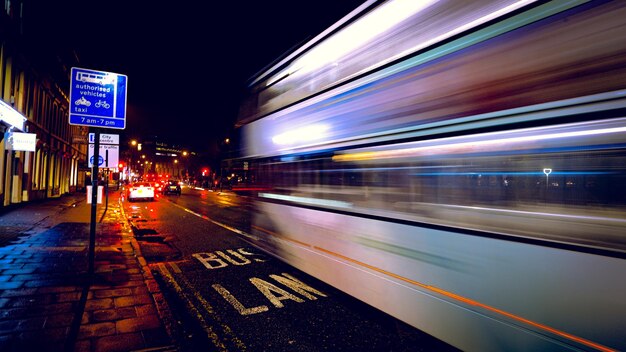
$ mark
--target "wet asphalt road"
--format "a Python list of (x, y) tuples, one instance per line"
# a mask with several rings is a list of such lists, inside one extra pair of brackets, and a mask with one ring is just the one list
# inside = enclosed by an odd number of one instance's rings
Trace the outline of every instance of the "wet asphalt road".
[(276, 351), (455, 351), (452, 347), (367, 305), (276, 259), (265, 255), (235, 232), (249, 232), (246, 213), (254, 210), (247, 198), (230, 193), (221, 193), (184, 188), (181, 196), (163, 196), (152, 202), (125, 202), (125, 212), (135, 230), (144, 254), (160, 283), (173, 313), (173, 330), (183, 350)]

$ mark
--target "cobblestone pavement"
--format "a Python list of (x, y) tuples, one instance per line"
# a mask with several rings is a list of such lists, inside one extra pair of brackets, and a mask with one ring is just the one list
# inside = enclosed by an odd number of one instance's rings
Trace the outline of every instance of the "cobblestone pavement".
[(104, 204), (98, 205), (96, 236), (95, 275), (88, 276), (88, 252), (91, 208), (84, 193), (63, 196), (57, 199), (25, 204), (0, 214), (0, 351), (129, 351), (134, 350), (175, 351), (168, 324), (169, 310), (125, 219), (118, 192), (111, 192), (106, 210)]

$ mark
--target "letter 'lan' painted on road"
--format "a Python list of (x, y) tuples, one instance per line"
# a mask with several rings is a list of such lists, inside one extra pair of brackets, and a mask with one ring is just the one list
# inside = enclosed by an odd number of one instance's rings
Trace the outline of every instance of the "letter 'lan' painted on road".
[[(248, 280), (277, 308), (283, 308), (284, 304), (280, 301), (287, 300), (292, 300), (299, 303), (305, 302), (305, 300), (267, 281), (257, 278), (252, 278)], [(314, 293), (322, 297), (327, 297), (327, 295), (298, 280), (287, 273), (282, 273), (283, 276), (275, 275), (270, 275), (271, 278), (284, 285), (310, 300), (316, 300), (318, 298), (310, 293)], [(223, 297), (242, 315), (250, 315), (265, 312), (269, 310), (268, 306), (263, 305), (247, 308), (232, 294), (220, 284), (215, 284), (211, 286)]]
[[(268, 282), (258, 278), (250, 278), (250, 282), (254, 284), (259, 290), (275, 307), (279, 308), (283, 308), (284, 306), (281, 301), (283, 300), (290, 299), (302, 304), (304, 300)], [(279, 296), (274, 295), (272, 292), (279, 294)]]
[[(253, 262), (265, 262), (265, 259), (253, 258), (260, 255), (246, 251), (243, 247), (236, 250), (229, 249), (225, 251), (229, 254), (219, 251), (207, 253), (196, 253), (191, 256), (197, 259), (207, 268), (212, 270), (226, 267), (230, 264), (237, 266), (241, 266), (250, 264)], [(245, 256), (253, 257), (251, 260)]]
[(251, 308), (247, 308), (241, 303), (226, 289), (219, 284), (215, 284), (211, 286), (227, 300), (241, 315), (248, 315), (260, 313), (270, 310), (267, 306), (263, 305)]

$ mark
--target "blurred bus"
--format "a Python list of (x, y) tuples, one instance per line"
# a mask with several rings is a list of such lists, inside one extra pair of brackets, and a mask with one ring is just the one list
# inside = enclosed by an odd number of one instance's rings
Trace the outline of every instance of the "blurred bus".
[(251, 240), (265, 251), (387, 313), (461, 349), (478, 351), (495, 350), (626, 350), (626, 260), (626, 1), (526, 1), (504, 0), (458, 1), (396, 1), (368, 1), (334, 25), (251, 79), (248, 98), (242, 103), (238, 126), (242, 135), (241, 160), (247, 163), (259, 188), (254, 194), (257, 211), (253, 215)]

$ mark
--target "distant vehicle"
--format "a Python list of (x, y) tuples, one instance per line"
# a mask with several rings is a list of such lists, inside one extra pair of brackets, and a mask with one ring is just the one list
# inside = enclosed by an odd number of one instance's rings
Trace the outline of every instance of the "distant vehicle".
[(128, 201), (132, 201), (136, 200), (145, 199), (152, 201), (155, 199), (155, 187), (151, 183), (147, 182), (138, 182), (133, 184), (128, 187), (127, 196)]
[(179, 182), (174, 180), (168, 180), (170, 181), (166, 181), (162, 189), (162, 193), (165, 194), (175, 194), (180, 195), (181, 193), (181, 187)]

